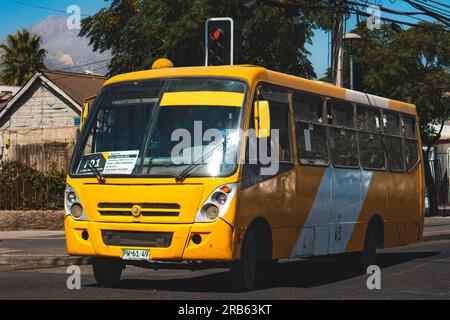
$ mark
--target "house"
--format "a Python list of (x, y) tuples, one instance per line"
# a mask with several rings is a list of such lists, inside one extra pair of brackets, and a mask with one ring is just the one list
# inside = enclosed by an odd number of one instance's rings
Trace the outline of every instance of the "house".
[(81, 110), (84, 99), (97, 93), (106, 79), (105, 77), (99, 76), (57, 71), (44, 70), (35, 74), (7, 103), (0, 111), (0, 157), (1, 161), (12, 160), (17, 160), (32, 166), (37, 170), (46, 171), (54, 166), (60, 169), (67, 168), (73, 146), (76, 140), (76, 131), (79, 125)]

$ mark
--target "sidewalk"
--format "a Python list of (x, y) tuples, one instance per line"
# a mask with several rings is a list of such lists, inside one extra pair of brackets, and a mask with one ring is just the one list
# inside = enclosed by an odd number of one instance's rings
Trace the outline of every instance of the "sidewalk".
[[(38, 267), (43, 267), (66, 266), (74, 264), (81, 265), (91, 263), (91, 258), (85, 257), (72, 257), (67, 255), (64, 231), (50, 231), (40, 230), (38, 231), (0, 231), (0, 270), (5, 269), (19, 269)], [(431, 241), (446, 240), (450, 239), (450, 217), (426, 217), (423, 237), (423, 241)]]
[(64, 231), (51, 231), (41, 230), (37, 231), (27, 230), (25, 231), (0, 231), (0, 269), (25, 268), (55, 266), (66, 266), (74, 264), (80, 265), (90, 263), (91, 259), (84, 257), (72, 257), (67, 254)]
[(425, 226), (423, 236), (423, 241), (433, 241), (450, 239), (450, 216), (446, 217), (425, 217)]

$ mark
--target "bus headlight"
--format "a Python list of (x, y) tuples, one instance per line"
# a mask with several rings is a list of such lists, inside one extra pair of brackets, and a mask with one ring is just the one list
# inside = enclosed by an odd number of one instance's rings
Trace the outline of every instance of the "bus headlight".
[(76, 196), (74, 192), (69, 192), (67, 196), (67, 200), (69, 204), (71, 204), (75, 203), (76, 199)]
[(75, 203), (71, 208), (71, 214), (74, 218), (79, 219), (83, 214), (83, 209), (81, 205), (77, 203)]
[(87, 218), (80, 200), (74, 189), (69, 185), (66, 185), (65, 196), (65, 209), (66, 215), (71, 215), (74, 219), (79, 220), (87, 220)]
[(218, 204), (223, 205), (225, 204), (227, 200), (227, 196), (223, 193), (215, 193), (214, 196), (214, 198)]
[(202, 209), (202, 213), (207, 219), (211, 220), (215, 220), (218, 218), (219, 214), (219, 209), (216, 205), (212, 204), (206, 204)]
[(227, 212), (229, 208), (233, 198), (236, 193), (237, 189), (237, 184), (234, 183), (232, 184), (223, 185), (215, 189), (207, 199), (202, 205), (196, 215), (195, 222), (212, 222), (223, 216)]

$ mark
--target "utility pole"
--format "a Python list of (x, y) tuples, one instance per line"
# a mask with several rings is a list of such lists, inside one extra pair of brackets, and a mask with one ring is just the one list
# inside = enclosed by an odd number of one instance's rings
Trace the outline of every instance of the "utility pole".
[(332, 48), (332, 81), (335, 85), (339, 87), (343, 87), (343, 71), (344, 49), (344, 9), (346, 0), (329, 0), (334, 2), (334, 14), (333, 25)]

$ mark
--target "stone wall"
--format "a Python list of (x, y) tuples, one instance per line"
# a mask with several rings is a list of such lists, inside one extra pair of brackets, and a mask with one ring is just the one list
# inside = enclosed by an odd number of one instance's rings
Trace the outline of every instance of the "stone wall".
[(0, 231), (23, 230), (64, 230), (64, 211), (0, 211)]

